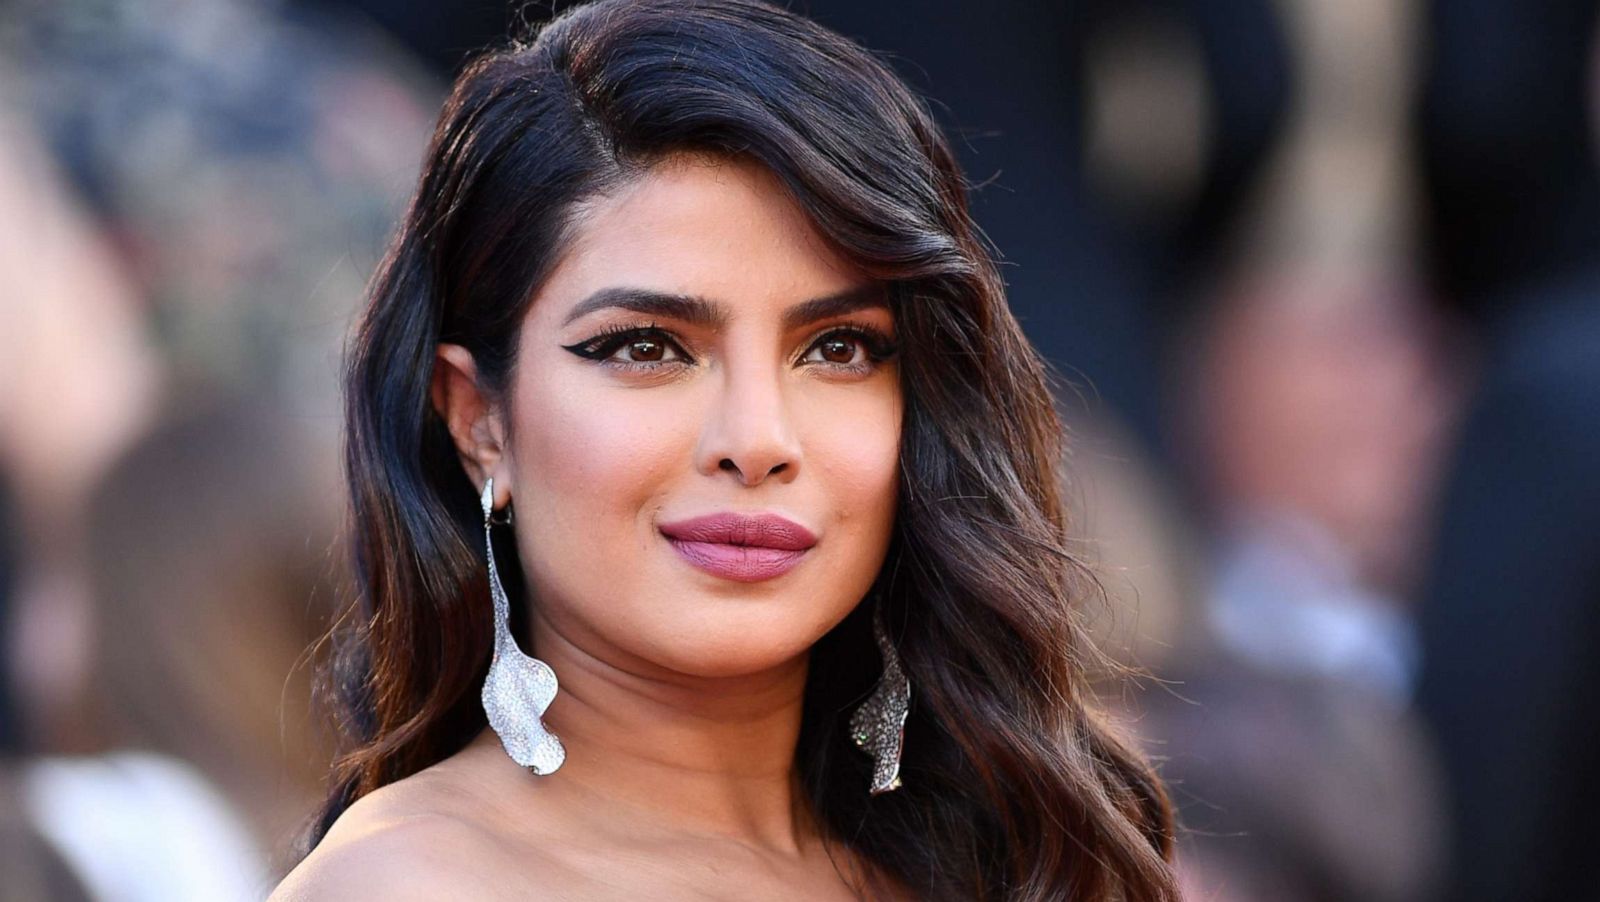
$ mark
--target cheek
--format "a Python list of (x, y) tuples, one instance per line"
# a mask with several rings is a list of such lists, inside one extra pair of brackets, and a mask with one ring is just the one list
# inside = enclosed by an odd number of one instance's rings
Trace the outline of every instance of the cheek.
[(674, 473), (684, 468), (693, 440), (692, 428), (671, 404), (645, 403), (640, 398), (596, 387), (594, 380), (528, 380), (535, 385), (520, 395), (514, 409), (516, 488), (519, 504), (538, 512), (530, 526), (529, 540), (542, 550), (538, 558), (578, 562), (611, 548), (637, 530), (637, 522)]
[(851, 534), (853, 541), (872, 540), (872, 547), (885, 542), (894, 520), (898, 486), (901, 407), (898, 392), (886, 390), (842, 392), (813, 399), (802, 424), (806, 453), (806, 463), (823, 493), (839, 528)]

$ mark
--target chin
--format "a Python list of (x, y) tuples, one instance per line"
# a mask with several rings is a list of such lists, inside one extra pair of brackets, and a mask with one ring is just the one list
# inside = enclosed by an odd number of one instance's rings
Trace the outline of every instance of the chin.
[(662, 666), (677, 672), (704, 678), (727, 678), (757, 673), (786, 665), (807, 654), (814, 643), (849, 611), (841, 611), (836, 619), (776, 615), (771, 611), (751, 610), (748, 617), (731, 614), (720, 601), (718, 611), (699, 616), (686, 612), (670, 624), (661, 624), (647, 656)]

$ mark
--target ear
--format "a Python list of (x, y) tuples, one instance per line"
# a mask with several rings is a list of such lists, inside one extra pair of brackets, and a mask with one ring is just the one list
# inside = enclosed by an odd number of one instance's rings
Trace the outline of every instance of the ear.
[(474, 359), (469, 351), (460, 345), (442, 343), (437, 346), (430, 388), (432, 406), (446, 424), (467, 475), (480, 490), (489, 476), (495, 479), (495, 507), (502, 507), (511, 498), (512, 486), (504, 441), (505, 431), (501, 415), (479, 383)]

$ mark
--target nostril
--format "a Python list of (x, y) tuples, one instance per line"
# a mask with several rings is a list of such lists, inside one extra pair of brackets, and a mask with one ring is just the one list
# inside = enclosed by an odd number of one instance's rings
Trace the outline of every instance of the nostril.
[[(719, 463), (719, 470), (730, 471), (738, 474), (743, 481), (746, 477), (742, 468), (730, 458), (722, 458)], [(789, 466), (788, 462), (782, 462), (766, 470), (761, 479), (787, 471)], [(752, 472), (760, 472), (759, 468)]]

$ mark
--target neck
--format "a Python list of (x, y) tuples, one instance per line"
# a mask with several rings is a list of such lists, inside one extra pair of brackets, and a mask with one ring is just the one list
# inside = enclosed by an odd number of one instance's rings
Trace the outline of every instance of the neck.
[(647, 823), (675, 832), (731, 840), (782, 855), (800, 855), (819, 838), (800, 789), (794, 762), (809, 658), (804, 654), (763, 671), (731, 677), (697, 677), (671, 672), (617, 655), (593, 655), (542, 618), (535, 622), (534, 656), (548, 663), (557, 673), (561, 688), (544, 717), (545, 725), (560, 737), (568, 752), (561, 770), (547, 778), (550, 791), (570, 794), (579, 811), (625, 811), (635, 824)]

